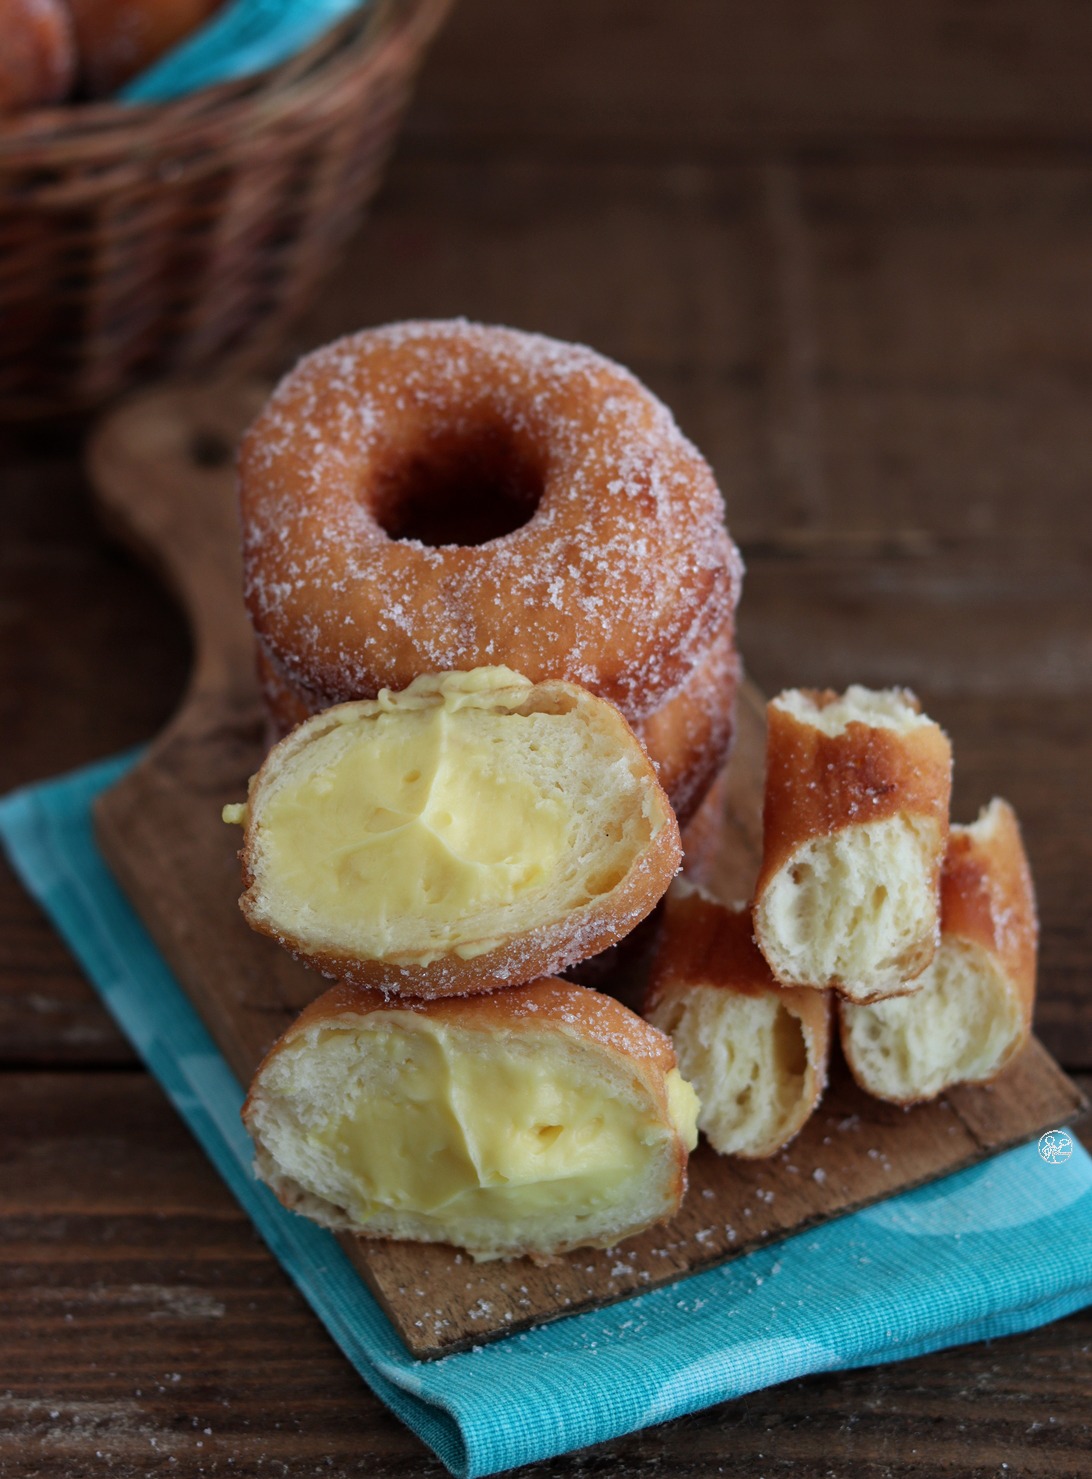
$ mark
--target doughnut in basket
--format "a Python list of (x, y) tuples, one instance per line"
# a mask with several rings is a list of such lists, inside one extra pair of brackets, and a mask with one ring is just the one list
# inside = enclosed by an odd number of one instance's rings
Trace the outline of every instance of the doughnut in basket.
[(952, 749), (941, 728), (921, 713), (917, 699), (905, 689), (875, 691), (854, 685), (842, 696), (830, 691), (788, 690), (769, 703), (763, 856), (752, 911), (757, 941), (776, 978), (784, 984), (831, 988), (857, 1002), (906, 993), (933, 957), (938, 939), (940, 873), (947, 841)]
[(770, 1156), (794, 1137), (817, 1106), (826, 1084), (830, 1036), (830, 993), (778, 984), (753, 941), (750, 910), (724, 906), (683, 881), (676, 881), (667, 896), (643, 1014), (672, 1038), (683, 1074), (693, 1085), (700, 1099), (699, 1127), (717, 1152), (753, 1159)]
[(76, 30), (81, 87), (92, 98), (107, 97), (194, 31), (219, 7), (223, 0), (67, 0)]
[(723, 504), (711, 471), (662, 404), (629, 373), (593, 351), (540, 336), (460, 321), (399, 324), (362, 332), (310, 354), (284, 379), (244, 439), (239, 463), (246, 602), (260, 644), (264, 688), (281, 725), (308, 711), (406, 686), (419, 674), (503, 664), (536, 681), (554, 678), (579, 683), (615, 703), (644, 740), (682, 814), (695, 807), (726, 756), (737, 673), (733, 623), (741, 575), (740, 559), (723, 525)]
[(613, 945), (645, 918), (665, 892), (682, 856), (677, 823), (644, 751), (615, 707), (572, 683), (533, 683), (504, 667), (422, 676), (401, 692), (332, 707), (304, 722), (274, 747), (250, 785), (246, 806), (227, 808), (225, 819), (244, 823), (242, 909), (250, 924), (330, 976), (387, 992), (426, 997), (482, 992), (551, 974)]
[(680, 1076), (669, 1040), (619, 1003), (585, 988), (550, 979), (490, 995), (428, 1001), (387, 1001), (377, 992), (340, 984), (310, 1005), (271, 1050), (252, 1082), (243, 1117), (257, 1148), (256, 1171), (286, 1205), (332, 1228), (373, 1236), (451, 1243), (481, 1258), (554, 1255), (577, 1247), (611, 1245), (675, 1213), (685, 1190), (687, 1157), (696, 1140), (694, 1091)]
[(1007, 803), (996, 798), (970, 826), (952, 825), (942, 879), (941, 941), (938, 951), (911, 994), (862, 1006), (841, 1002), (841, 1040), (847, 1061), (860, 1086), (877, 1098), (908, 1104), (932, 1098), (955, 1083), (984, 1083), (994, 1078), (1028, 1041), (1036, 986), (1037, 915), (1032, 881), (1015, 813)]
[(0, 0), (0, 116), (61, 101), (70, 92), (75, 76), (76, 57), (71, 14), (63, 0)]

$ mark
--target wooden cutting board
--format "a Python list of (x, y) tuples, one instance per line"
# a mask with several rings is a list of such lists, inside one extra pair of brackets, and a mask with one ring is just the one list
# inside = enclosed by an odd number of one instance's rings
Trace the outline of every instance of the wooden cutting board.
[[(185, 606), (193, 631), (194, 668), (181, 708), (138, 766), (97, 803), (98, 840), (109, 864), (239, 1079), (245, 1084), (273, 1040), (327, 983), (247, 928), (238, 909), (237, 833), (220, 822), (221, 805), (241, 799), (265, 749), (265, 722), (254, 678), (252, 640), (242, 605), (233, 476), (234, 443), (264, 397), (264, 387), (228, 385), (161, 389), (129, 403), (100, 425), (89, 446), (89, 467), (104, 519), (151, 561)], [(934, 1103), (907, 1111), (866, 1097), (837, 1061), (825, 1101), (798, 1138), (780, 1156), (751, 1163), (720, 1158), (703, 1145), (691, 1160), (690, 1190), (676, 1219), (609, 1251), (578, 1252), (541, 1268), (526, 1260), (478, 1265), (450, 1247), (344, 1238), (347, 1252), (414, 1355), (429, 1358), (665, 1283), (960, 1168), (1072, 1120), (1087, 1103), (1036, 1040), (991, 1087), (962, 1087)], [(714, 876), (717, 890), (728, 899), (747, 897), (757, 864), (763, 745), (762, 705), (753, 688), (743, 692)]]

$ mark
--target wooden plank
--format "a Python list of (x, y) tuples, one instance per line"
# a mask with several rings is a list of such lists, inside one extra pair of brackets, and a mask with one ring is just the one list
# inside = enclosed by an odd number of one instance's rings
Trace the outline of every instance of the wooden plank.
[(25, 892), (5, 860), (0, 861), (0, 1068), (16, 1065), (72, 1063), (136, 1064), (135, 1054), (115, 1026), (50, 923)]
[[(360, 1382), (281, 1271), (152, 1081), (141, 1074), (72, 1072), (0, 1075), (0, 1343), (0, 1472), (54, 1479), (103, 1473), (122, 1479), (169, 1471), (183, 1479), (224, 1471), (257, 1476), (280, 1473), (441, 1477), (444, 1469)], [(590, 1468), (624, 1479), (660, 1472), (700, 1479), (753, 1479), (777, 1464), (796, 1479), (828, 1479), (834, 1452), (839, 1479), (911, 1478), (977, 1469), (1057, 1477), (1081, 1474), (1092, 1439), (1091, 1309), (1034, 1332), (889, 1365), (792, 1381), (528, 1471), (536, 1479), (587, 1474)], [(1077, 1132), (1092, 1149), (1092, 1117)]]
[(813, 392), (830, 529), (914, 529), (972, 540), (1003, 537), (1019, 547), (1049, 547), (1063, 529), (1088, 556), (1087, 491), (1092, 470), (1087, 407), (1092, 291), (1092, 178), (1084, 161), (1004, 159), (988, 161), (917, 159), (809, 167), (799, 173), (799, 207), (809, 271), (808, 317), (816, 344)]
[[(196, 457), (195, 450), (228, 433), (256, 401), (253, 391), (222, 387), (209, 392), (155, 391), (104, 422), (91, 447), (91, 467), (100, 498), (111, 519), (152, 556), (187, 604), (195, 634), (196, 662), (185, 705), (145, 760), (98, 803), (97, 834), (112, 867), (239, 1078), (246, 1083), (270, 1042), (323, 983), (244, 925), (235, 903), (239, 887), (233, 840), (218, 819), (223, 802), (240, 796), (264, 749), (264, 727), (254, 692), (251, 637), (240, 600), (237, 543), (230, 472)], [(574, 1254), (543, 1270), (529, 1263), (475, 1265), (449, 1247), (344, 1239), (350, 1255), (415, 1355), (437, 1355), (673, 1279), (960, 1166), (1073, 1117), (1081, 1097), (1037, 1050), (995, 1088), (988, 1103), (1007, 1102), (992, 1132), (981, 1110), (973, 1134), (945, 1101), (905, 1113), (869, 1100), (844, 1076), (835, 1079), (823, 1108), (787, 1154), (753, 1167), (729, 1162), (704, 1149), (692, 1159), (692, 1191), (677, 1218), (616, 1250)], [(741, 743), (731, 766), (726, 805), (731, 812), (714, 875), (730, 897), (747, 893), (755, 864), (762, 763), (761, 706), (749, 688), (740, 703)], [(868, 1155), (837, 1133), (848, 1126), (867, 1130)]]
[(408, 133), (433, 147), (486, 146), (507, 138), (576, 153), (607, 147), (685, 151), (768, 148), (772, 143), (844, 147), (878, 142), (1070, 142), (1092, 136), (1092, 107), (1084, 65), (1092, 46), (1092, 19), (1084, 7), (1059, 0), (992, 0), (988, 6), (933, 0), (902, 6), (849, 0), (823, 7), (806, 0), (768, 0), (761, 5), (698, 0), (666, 10), (655, 0), (555, 0), (551, 5), (512, 5), (503, 0), (460, 0), (428, 63)]

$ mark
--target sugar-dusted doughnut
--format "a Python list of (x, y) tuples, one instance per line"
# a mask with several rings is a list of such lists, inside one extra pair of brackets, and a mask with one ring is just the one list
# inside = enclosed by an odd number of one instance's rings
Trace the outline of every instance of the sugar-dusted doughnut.
[(1015, 813), (1006, 802), (995, 798), (972, 825), (952, 825), (941, 881), (941, 937), (939, 949), (911, 994), (860, 1006), (841, 1001), (841, 1039), (847, 1063), (861, 1087), (878, 1098), (906, 1104), (932, 1098), (955, 1083), (991, 1081), (1029, 1040), (1035, 995), (1038, 924), (1033, 884)]
[(685, 1189), (687, 1158), (696, 1141), (694, 1092), (680, 1075), (669, 1039), (613, 999), (569, 983), (548, 979), (485, 996), (437, 1001), (386, 1001), (379, 993), (338, 984), (307, 1008), (272, 1049), (255, 1076), (242, 1115), (256, 1145), (256, 1169), (286, 1206), (330, 1227), (373, 1236), (453, 1243), (480, 1258), (554, 1255), (577, 1247), (610, 1246), (677, 1211)]
[(359, 333), (309, 355), (284, 379), (243, 440), (239, 466), (246, 602), (265, 652), (292, 686), (323, 705), (406, 687), (418, 674), (502, 663), (537, 681), (554, 678), (578, 682), (617, 704), (631, 724), (644, 722), (680, 689), (717, 636), (730, 629), (741, 577), (740, 559), (724, 527), (722, 502), (710, 469), (661, 403), (628, 372), (590, 350), (531, 334), (459, 321), (405, 323)]
[[(740, 668), (730, 621), (714, 636), (678, 689), (647, 717), (633, 722), (632, 727), (644, 746), (682, 826), (694, 815), (727, 757), (733, 730), (734, 708)], [(320, 695), (292, 684), (260, 643), (255, 645), (259, 686), (276, 733), (281, 736), (326, 706)]]
[(328, 975), (392, 993), (428, 997), (482, 992), (551, 974), (615, 944), (649, 913), (666, 890), (681, 858), (678, 826), (646, 755), (615, 707), (571, 683), (533, 684), (505, 667), (419, 677), (403, 692), (331, 707), (308, 720), (273, 748), (251, 785), (245, 806), (228, 810), (224, 819), (244, 823), (242, 910), (252, 925)]

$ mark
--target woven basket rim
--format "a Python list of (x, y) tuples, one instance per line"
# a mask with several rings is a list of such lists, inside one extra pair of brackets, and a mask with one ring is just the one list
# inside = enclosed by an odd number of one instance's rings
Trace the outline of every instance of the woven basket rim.
[(271, 108), (278, 111), (329, 87), (335, 74), (347, 67), (357, 71), (366, 59), (379, 59), (387, 43), (401, 30), (422, 22), (431, 33), (450, 0), (370, 0), (324, 33), (301, 52), (274, 67), (248, 77), (211, 85), (179, 98), (156, 103), (78, 102), (31, 110), (0, 121), (0, 160), (9, 160), (24, 153), (62, 151), (68, 163), (81, 154), (90, 162), (101, 148), (115, 158), (120, 134), (129, 134), (147, 141), (151, 135), (180, 142), (191, 129), (200, 131), (212, 120), (223, 126), (226, 114)]

